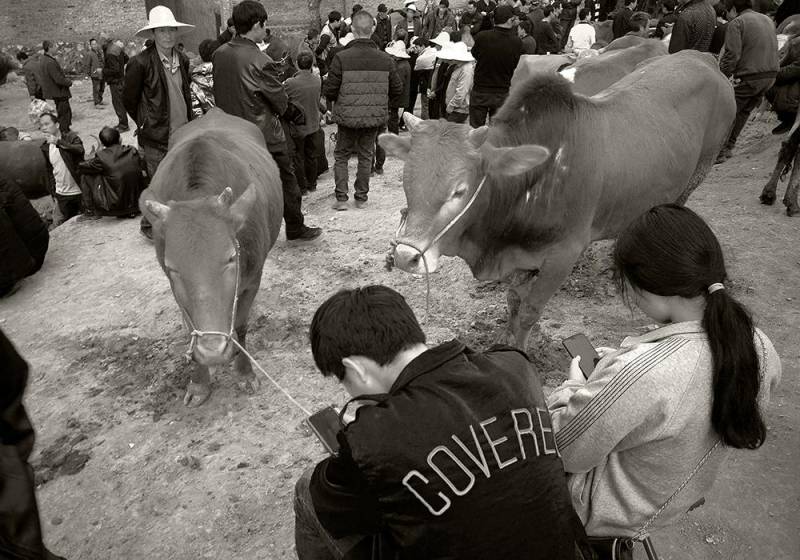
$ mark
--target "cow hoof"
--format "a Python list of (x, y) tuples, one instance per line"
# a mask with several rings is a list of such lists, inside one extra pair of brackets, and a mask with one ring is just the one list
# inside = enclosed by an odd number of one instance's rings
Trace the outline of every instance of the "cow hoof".
[(772, 195), (766, 194), (761, 194), (760, 199), (761, 204), (766, 205), (773, 205), (775, 201), (775, 196), (773, 193)]
[(800, 207), (787, 206), (786, 211), (787, 216), (791, 217), (793, 216), (800, 215)]
[(259, 390), (261, 386), (261, 382), (259, 378), (253, 376), (253, 377), (241, 380), (236, 383), (238, 388), (244, 393), (250, 395), (254, 394)]
[(203, 404), (209, 397), (211, 393), (210, 386), (193, 382), (190, 382), (187, 389), (183, 402), (185, 406), (193, 407), (197, 407)]

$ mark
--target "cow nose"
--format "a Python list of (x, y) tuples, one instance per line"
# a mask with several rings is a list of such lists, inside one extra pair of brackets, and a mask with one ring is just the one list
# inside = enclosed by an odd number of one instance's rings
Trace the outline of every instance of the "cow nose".
[(224, 363), (228, 361), (226, 354), (229, 344), (229, 340), (227, 336), (214, 334), (206, 334), (198, 337), (194, 351), (194, 358), (200, 363), (204, 365), (216, 365), (220, 363)]
[(394, 258), (396, 266), (405, 271), (411, 273), (421, 274), (426, 272), (425, 263), (423, 263), (423, 258), (427, 261), (427, 272), (435, 272), (437, 265), (437, 260), (430, 258), (430, 253), (426, 253), (424, 257), (415, 249), (401, 243), (395, 247)]

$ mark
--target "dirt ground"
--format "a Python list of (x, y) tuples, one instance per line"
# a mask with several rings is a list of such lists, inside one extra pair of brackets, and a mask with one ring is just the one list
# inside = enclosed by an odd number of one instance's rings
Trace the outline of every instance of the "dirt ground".
[[(0, 304), (0, 325), (33, 367), (26, 402), (38, 435), (33, 458), (46, 543), (68, 559), (257, 559), (294, 558), (292, 501), (294, 480), (323, 456), (323, 449), (302, 425), (302, 415), (267, 381), (253, 397), (238, 393), (228, 368), (215, 378), (212, 398), (199, 409), (186, 409), (181, 402), (189, 370), (183, 356), (188, 340), (167, 282), (157, 264), (153, 247), (137, 234), (138, 220), (107, 219), (78, 224), (74, 220), (54, 230), (44, 268)], [(733, 160), (716, 167), (688, 203), (711, 223), (726, 249), (733, 291), (750, 306), (759, 324), (773, 340), (783, 361), (783, 381), (767, 413), (770, 437), (759, 451), (737, 453), (703, 507), (686, 515), (676, 526), (653, 536), (662, 559), (800, 559), (799, 403), (800, 337), (800, 218), (786, 218), (780, 206), (762, 207), (756, 199), (776, 157), (780, 140), (769, 135), (770, 122), (749, 125)], [(319, 190), (303, 201), (308, 223), (325, 228), (325, 238), (315, 247), (291, 248), (282, 236), (270, 254), (250, 321), (249, 349), (264, 367), (308, 409), (344, 402), (344, 392), (315, 371), (305, 335), (314, 310), (332, 291), (349, 286), (384, 283), (402, 292), (422, 318), (431, 343), (458, 337), (479, 348), (488, 345), (506, 320), (504, 289), (474, 280), (462, 260), (445, 258), (441, 271), (431, 276), (430, 310), (425, 307), (426, 279), (384, 269), (384, 256), (404, 205), (399, 162), (388, 160), (384, 176), (373, 178), (369, 209), (334, 213), (332, 174), (323, 175)], [(591, 247), (561, 291), (549, 302), (541, 321), (541, 332), (528, 349), (550, 388), (562, 378), (567, 362), (559, 339), (583, 331), (597, 345), (617, 344), (625, 335), (643, 332), (649, 321), (624, 306), (612, 284), (607, 242)], [(107, 93), (103, 110), (93, 108), (89, 82), (73, 86), (74, 128), (84, 139), (115, 120)], [(30, 130), (24, 86), (16, 81), (0, 88), (0, 123)]]

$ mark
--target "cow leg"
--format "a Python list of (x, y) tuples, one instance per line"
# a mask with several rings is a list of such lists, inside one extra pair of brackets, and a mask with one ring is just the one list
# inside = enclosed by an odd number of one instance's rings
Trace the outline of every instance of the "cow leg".
[(509, 294), (509, 323), (508, 329), (509, 340), (512, 336), (516, 347), (526, 350), (528, 339), (531, 330), (538, 320), (544, 307), (566, 278), (570, 274), (575, 263), (587, 245), (574, 243), (566, 243), (554, 248), (550, 256), (544, 261), (538, 275), (529, 274), (527, 279), (510, 288), (514, 295)]
[(693, 191), (701, 184), (714, 164), (716, 159), (716, 154), (713, 153), (707, 156), (704, 156), (698, 164), (693, 174), (689, 180), (683, 192), (676, 201), (676, 204), (684, 205)]
[[(243, 352), (239, 351), (234, 362), (234, 373), (236, 377), (236, 383), (240, 390), (247, 394), (254, 394), (260, 387), (260, 379), (255, 374), (253, 370), (251, 361)], [(248, 326), (247, 322), (252, 304), (258, 289), (257, 288), (244, 291), (240, 297), (237, 313), (235, 330), (239, 344), (246, 349), (246, 338), (248, 330)]]
[(184, 405), (194, 407), (202, 405), (209, 397), (211, 393), (210, 384), (210, 372), (208, 367), (195, 363), (195, 368), (190, 377), (190, 381), (184, 399)]
[(794, 216), (800, 214), (800, 207), (798, 204), (798, 186), (800, 183), (800, 171), (798, 171), (798, 165), (800, 165), (800, 151), (798, 151), (794, 159), (794, 165), (789, 180), (783, 200), (783, 203), (786, 207), (787, 216)]
[(771, 205), (775, 203), (777, 186), (780, 179), (788, 172), (792, 165), (792, 162), (798, 150), (798, 138), (791, 137), (783, 142), (776, 165), (768, 181), (764, 187), (760, 196), (760, 203), (767, 205)]

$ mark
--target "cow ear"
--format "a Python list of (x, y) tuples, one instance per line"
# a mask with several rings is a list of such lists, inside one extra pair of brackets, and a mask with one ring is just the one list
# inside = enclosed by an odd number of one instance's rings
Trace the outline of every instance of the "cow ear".
[(529, 144), (513, 147), (495, 147), (485, 143), (481, 149), (483, 159), (486, 165), (487, 174), (508, 177), (523, 174), (543, 164), (550, 157), (550, 152), (546, 147)]
[(233, 199), (233, 195), (231, 187), (226, 187), (218, 197), (217, 202), (223, 206), (230, 207)]
[(413, 132), (418, 126), (424, 122), (423, 120), (417, 117), (410, 112), (404, 112), (403, 117), (404, 121), (409, 132)]
[(250, 183), (247, 189), (231, 204), (230, 209), (234, 222), (235, 229), (238, 231), (244, 224), (252, 206), (255, 202), (257, 198), (257, 188), (254, 183)]
[(168, 215), (170, 208), (166, 205), (154, 200), (145, 200), (143, 209), (145, 216), (152, 222), (165, 221)]
[(470, 142), (476, 149), (481, 147), (484, 143), (488, 135), (489, 127), (485, 125), (475, 129), (471, 129), (468, 134), (468, 138)]
[(397, 135), (389, 133), (385, 133), (378, 136), (378, 142), (380, 145), (388, 154), (403, 160), (407, 158), (411, 148), (411, 139), (408, 137), (401, 137)]

